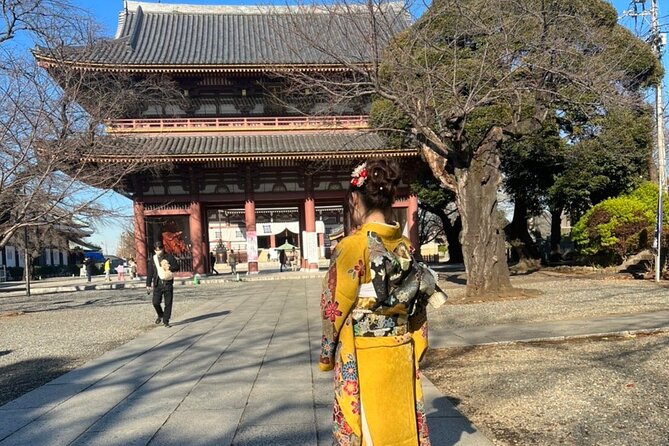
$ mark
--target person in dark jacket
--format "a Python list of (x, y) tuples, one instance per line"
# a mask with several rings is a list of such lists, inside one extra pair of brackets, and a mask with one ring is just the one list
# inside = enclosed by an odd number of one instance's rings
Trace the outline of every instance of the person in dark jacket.
[(279, 256), (280, 268), (280, 272), (282, 272), (285, 266), (287, 269), (287, 264), (286, 266), (287, 261), (287, 257), (285, 251), (286, 250), (280, 250)]
[(210, 265), (211, 273), (218, 275), (219, 274), (217, 270), (215, 268), (216, 261), (216, 257), (214, 253), (212, 252), (210, 252)]
[[(173, 255), (166, 253), (162, 242), (158, 241), (154, 243), (154, 249), (155, 253), (151, 258), (148, 263), (146, 284), (147, 288), (147, 294), (153, 293), (152, 303), (157, 314), (156, 325), (162, 322), (165, 327), (170, 327), (169, 323), (172, 311), (174, 272), (178, 271), (178, 265), (176, 260)], [(164, 298), (164, 310), (161, 306), (161, 303)]]

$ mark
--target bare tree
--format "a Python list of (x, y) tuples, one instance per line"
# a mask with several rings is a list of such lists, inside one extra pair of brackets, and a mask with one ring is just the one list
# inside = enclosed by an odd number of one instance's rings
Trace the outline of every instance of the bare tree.
[(57, 38), (64, 41), (83, 30), (88, 30), (84, 23), (90, 22), (82, 10), (75, 7), (70, 1), (64, 0), (3, 0), (0, 9), (0, 45), (26, 34), (37, 41), (52, 42)]
[(127, 259), (136, 258), (135, 243), (134, 234), (134, 230), (127, 225), (123, 230), (120, 237), (118, 248), (116, 254), (120, 257)]
[[(661, 71), (648, 47), (617, 23), (616, 10), (604, 0), (436, 0), (419, 19), (411, 20), (410, 13), (415, 5), (372, 0), (358, 2), (346, 0), (335, 4), (304, 5), (293, 10), (290, 32), (295, 66), (286, 76), (298, 91), (315, 91), (330, 98), (336, 107), (360, 97), (374, 98), (372, 121), (377, 129), (401, 130), (400, 142), (417, 148), (445, 189), (452, 190), (462, 222), (461, 239), (467, 275), (468, 295), (502, 292), (511, 288), (506, 260), (504, 235), (497, 217), (497, 193), (501, 183), (499, 147), (503, 140), (537, 132), (546, 119), (576, 118), (583, 119), (605, 113), (610, 106), (622, 106), (638, 98), (638, 89), (657, 80)], [(335, 75), (300, 69), (315, 54), (344, 69)]]
[(418, 215), (419, 223), (419, 243), (422, 245), (435, 241), (439, 238), (444, 239), (445, 235), (443, 224), (439, 217), (420, 207)]
[[(3, 2), (4, 28), (0, 28), (0, 248), (26, 228), (42, 228), (70, 223), (75, 225), (90, 224), (94, 219), (116, 217), (119, 212), (106, 206), (100, 199), (111, 192), (130, 174), (146, 167), (143, 163), (142, 148), (131, 145), (130, 141), (110, 134), (106, 127), (110, 121), (140, 112), (153, 99), (174, 93), (170, 84), (160, 79), (134, 79), (127, 76), (102, 74), (71, 68), (66, 62), (73, 47), (83, 51), (97, 43), (95, 25), (67, 1), (42, 0)], [(33, 51), (37, 59), (27, 50), (10, 42), (22, 31), (36, 47)], [(125, 162), (98, 162), (100, 155), (116, 154), (134, 154), (134, 159), (125, 158)]]

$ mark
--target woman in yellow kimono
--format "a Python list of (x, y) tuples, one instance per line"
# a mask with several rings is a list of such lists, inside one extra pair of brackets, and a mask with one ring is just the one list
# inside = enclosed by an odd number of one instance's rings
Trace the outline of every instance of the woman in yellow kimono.
[(421, 281), (416, 276), (411, 259), (409, 240), (402, 236), (399, 225), (390, 220), (395, 191), (400, 177), (396, 163), (383, 159), (373, 159), (357, 167), (353, 172), (348, 198), (352, 221), (358, 231), (344, 239), (336, 246), (324, 283), (321, 303), (323, 331), (320, 367), (323, 371), (334, 370), (335, 394), (333, 413), (333, 444), (340, 446), (426, 446), (430, 444), (427, 427), (418, 364), (427, 347), (427, 328), (425, 304), (414, 286)]

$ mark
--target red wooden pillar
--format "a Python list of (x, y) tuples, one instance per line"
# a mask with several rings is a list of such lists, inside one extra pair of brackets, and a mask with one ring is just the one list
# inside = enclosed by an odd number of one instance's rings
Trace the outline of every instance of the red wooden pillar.
[(408, 200), (407, 217), (407, 224), (409, 231), (409, 238), (411, 242), (413, 247), (420, 253), (419, 232), (418, 209), (418, 200), (416, 194), (410, 195)]
[(205, 259), (203, 249), (203, 236), (202, 217), (201, 206), (199, 202), (192, 202), (189, 211), (189, 220), (191, 244), (191, 251), (193, 262), (193, 273), (204, 274), (206, 273)]
[(318, 236), (319, 256), (320, 257), (325, 257), (325, 244), (324, 233), (319, 233)]
[(146, 234), (144, 212), (144, 204), (140, 202), (136, 201), (133, 203), (134, 219), (134, 230), (135, 258), (137, 266), (137, 274), (140, 276), (147, 276), (147, 257)]
[[(313, 177), (310, 175), (306, 175), (305, 182), (305, 190), (306, 194), (304, 204), (304, 227), (308, 237), (312, 237), (310, 244), (305, 241), (302, 254), (304, 258), (309, 254), (306, 250), (315, 246), (316, 250), (318, 245), (316, 230), (316, 219), (315, 204), (313, 190)], [(307, 259), (308, 263), (303, 262), (309, 270), (318, 270), (318, 264), (317, 259), (311, 258), (312, 259)]]
[[(305, 211), (304, 215), (305, 221), (305, 230), (308, 234), (312, 234), (316, 235), (315, 205), (314, 199), (311, 196), (305, 199), (304, 207)], [(310, 262), (307, 267), (309, 270), (318, 269), (318, 263), (313, 261), (316, 259), (310, 259), (309, 258)], [(310, 245), (305, 242), (305, 249)], [(303, 255), (307, 256), (307, 253), (303, 253)], [(314, 242), (318, 245), (317, 241), (312, 241)]]
[[(249, 248), (249, 237), (250, 235), (255, 238), (256, 248), (255, 248), (257, 252), (257, 241), (255, 209), (255, 202), (253, 198), (248, 198), (245, 202), (245, 220), (247, 239), (247, 256), (251, 250)], [(248, 261), (247, 271), (250, 273), (258, 273), (258, 265), (257, 258), (253, 261)]]
[(275, 248), (276, 246), (276, 238), (275, 234), (271, 234), (270, 237), (270, 246), (271, 248)]
[[(254, 252), (257, 257), (252, 260), (247, 258), (247, 272), (250, 274), (254, 274), (258, 272), (258, 235), (256, 231), (256, 205), (255, 198), (253, 195), (253, 178), (251, 178), (251, 167), (246, 165), (246, 185), (245, 183), (246, 200), (244, 203), (244, 217), (246, 225), (246, 255), (248, 256)], [(256, 246), (250, 246), (254, 244)]]

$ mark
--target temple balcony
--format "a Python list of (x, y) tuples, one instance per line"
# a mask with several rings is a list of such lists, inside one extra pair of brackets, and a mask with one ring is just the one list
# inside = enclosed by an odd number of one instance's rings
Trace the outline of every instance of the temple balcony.
[(365, 129), (369, 128), (369, 117), (365, 115), (354, 116), (284, 117), (232, 117), (200, 118), (195, 117), (183, 118), (156, 118), (122, 119), (110, 121), (107, 125), (107, 132), (112, 133), (166, 133), (189, 132), (228, 132), (281, 131), (330, 130), (344, 130)]

